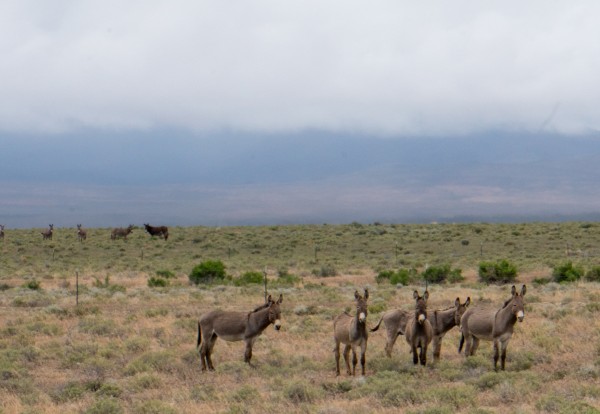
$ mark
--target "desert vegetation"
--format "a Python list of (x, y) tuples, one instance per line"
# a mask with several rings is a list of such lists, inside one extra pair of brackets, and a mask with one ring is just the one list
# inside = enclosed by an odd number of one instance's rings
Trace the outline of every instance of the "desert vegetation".
[[(600, 290), (598, 264), (600, 256), (600, 224), (568, 223), (391, 225), (371, 224), (241, 227), (171, 227), (168, 242), (135, 230), (124, 240), (113, 241), (110, 228), (88, 228), (86, 242), (80, 243), (74, 230), (54, 227), (52, 240), (42, 240), (39, 229), (5, 229), (0, 252), (0, 413), (135, 413), (258, 412), (361, 413), (366, 412), (467, 413), (594, 413), (600, 409)], [(492, 344), (483, 341), (474, 357), (457, 354), (460, 333), (455, 327), (445, 337), (440, 361), (414, 366), (408, 345), (401, 339), (389, 358), (385, 352), (385, 333), (369, 333), (365, 376), (336, 375), (332, 320), (344, 310), (354, 312), (354, 292), (369, 289), (367, 327), (374, 326), (385, 311), (393, 309), (414, 310), (413, 290), (421, 291), (428, 280), (428, 310), (452, 308), (457, 298), (471, 297), (471, 305), (499, 306), (510, 297), (510, 283), (527, 284), (524, 321), (515, 325), (504, 372), (494, 372)], [(220, 341), (212, 356), (216, 372), (202, 372), (196, 342), (198, 317), (212, 309), (248, 311), (264, 302), (264, 273), (273, 298), (283, 294), (281, 331), (268, 328), (253, 346), (253, 369), (243, 362), (244, 343)], [(490, 273), (480, 272), (482, 263), (507, 272), (510, 282), (484, 279)], [(206, 268), (217, 272), (205, 280)]]

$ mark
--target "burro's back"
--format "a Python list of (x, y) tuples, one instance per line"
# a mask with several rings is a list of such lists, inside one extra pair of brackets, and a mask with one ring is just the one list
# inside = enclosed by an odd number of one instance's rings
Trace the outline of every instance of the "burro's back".
[(505, 369), (506, 350), (513, 333), (515, 323), (524, 321), (524, 296), (526, 292), (526, 287), (524, 284), (519, 295), (515, 286), (513, 285), (511, 289), (512, 298), (504, 302), (503, 306), (498, 309), (494, 309), (479, 307), (470, 308), (464, 314), (461, 319), (461, 331), (462, 335), (459, 347), (459, 353), (462, 349), (464, 343), (466, 343), (465, 352), (466, 357), (474, 355), (479, 345), (480, 340), (493, 341), (494, 353), (494, 367), (497, 371), (497, 362), (501, 358), (501, 370)]

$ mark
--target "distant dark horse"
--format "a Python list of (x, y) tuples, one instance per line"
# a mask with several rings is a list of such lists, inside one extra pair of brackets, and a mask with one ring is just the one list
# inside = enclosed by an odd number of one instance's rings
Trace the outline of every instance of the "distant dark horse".
[(168, 227), (166, 226), (157, 226), (155, 227), (148, 224), (144, 224), (146, 231), (152, 236), (164, 237), (165, 242), (168, 238)]
[(4, 235), (4, 231), (5, 225), (0, 225), (0, 239), (4, 239), (5, 233)]
[(87, 232), (83, 227), (82, 229), (82, 224), (77, 224), (77, 236), (79, 241), (81, 242), (87, 238)]

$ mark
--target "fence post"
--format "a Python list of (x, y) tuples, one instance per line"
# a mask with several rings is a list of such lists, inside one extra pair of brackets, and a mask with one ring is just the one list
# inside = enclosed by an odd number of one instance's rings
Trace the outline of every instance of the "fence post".
[(79, 288), (79, 273), (77, 269), (76, 271), (76, 306), (78, 306)]
[(264, 291), (265, 305), (267, 302), (267, 296), (268, 298), (267, 289), (267, 269), (266, 265), (263, 272), (264, 278)]

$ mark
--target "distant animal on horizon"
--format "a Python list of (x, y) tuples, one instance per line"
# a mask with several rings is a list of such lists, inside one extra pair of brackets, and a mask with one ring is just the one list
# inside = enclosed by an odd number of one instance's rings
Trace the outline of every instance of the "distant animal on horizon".
[[(427, 318), (431, 323), (433, 330), (433, 338), (432, 342), (434, 362), (440, 359), (442, 340), (446, 333), (450, 331), (455, 326), (460, 326), (460, 320), (470, 303), (470, 297), (467, 297), (465, 303), (461, 304), (460, 300), (457, 296), (453, 307), (441, 310), (435, 310), (427, 311)], [(375, 327), (369, 330), (373, 332), (378, 330), (382, 322), (384, 323), (387, 335), (385, 350), (387, 356), (391, 357), (392, 351), (395, 343), (399, 335), (405, 335), (407, 323), (411, 316), (411, 312), (399, 309), (395, 309), (384, 313)]]
[(493, 341), (494, 359), (494, 370), (498, 370), (497, 364), (499, 359), (501, 359), (501, 369), (505, 371), (505, 363), (507, 347), (513, 333), (514, 326), (517, 321), (522, 322), (524, 318), (524, 296), (526, 292), (526, 285), (523, 285), (519, 295), (514, 284), (511, 289), (512, 297), (504, 302), (503, 306), (499, 309), (474, 307), (467, 310), (461, 319), (461, 328), (462, 336), (460, 342), (458, 351), (461, 352), (464, 343), (466, 342), (465, 353), (466, 357), (474, 355), (479, 345), (480, 340)]
[[(433, 337), (433, 328), (427, 316), (427, 303), (429, 296), (427, 289), (421, 297), (416, 290), (413, 293), (413, 297), (416, 301), (414, 315), (409, 318), (406, 327), (405, 336), (407, 343), (411, 346), (411, 350), (413, 355), (413, 362), (416, 366), (420, 361), (421, 365), (426, 365), (427, 355), (427, 348)], [(417, 355), (417, 349), (420, 351)]]
[(118, 238), (122, 238), (126, 240), (128, 235), (132, 232), (134, 225), (130, 225), (126, 228), (114, 228), (112, 231), (111, 236), (111, 240), (115, 240)]
[(214, 366), (211, 358), (214, 346), (218, 337), (231, 342), (244, 340), (246, 346), (243, 360), (251, 366), (252, 348), (256, 340), (269, 325), (273, 324), (275, 329), (279, 331), (281, 327), (281, 310), (282, 294), (275, 303), (269, 294), (266, 303), (249, 312), (242, 312), (215, 310), (209, 312), (201, 316), (198, 322), (197, 348), (200, 354), (202, 371), (209, 370), (214, 372)]
[(53, 232), (53, 224), (49, 224), (49, 228), (41, 233), (42, 237), (43, 235), (43, 240), (52, 240)]
[(4, 239), (5, 236), (4, 231), (5, 225), (0, 225), (0, 238), (3, 239)]
[(77, 224), (77, 232), (78, 240), (81, 242), (87, 238), (87, 232), (86, 230), (82, 228), (82, 224)]
[[(368, 336), (366, 325), (368, 310), (367, 301), (369, 297), (369, 293), (366, 288), (363, 297), (355, 290), (356, 312), (354, 316), (346, 312), (342, 313), (334, 319), (334, 340), (335, 344), (334, 351), (336, 363), (336, 375), (340, 376), (340, 343), (345, 345), (343, 355), (347, 370), (347, 374), (354, 376), (358, 360), (357, 355), (357, 350), (360, 346), (361, 354), (360, 359), (363, 377), (365, 375), (366, 355)], [(352, 352), (352, 370), (350, 370), (350, 363), (349, 359), (350, 349)]]
[(167, 226), (152, 226), (148, 224), (144, 224), (146, 231), (152, 236), (164, 237), (165, 242), (168, 238), (168, 234), (169, 235)]

